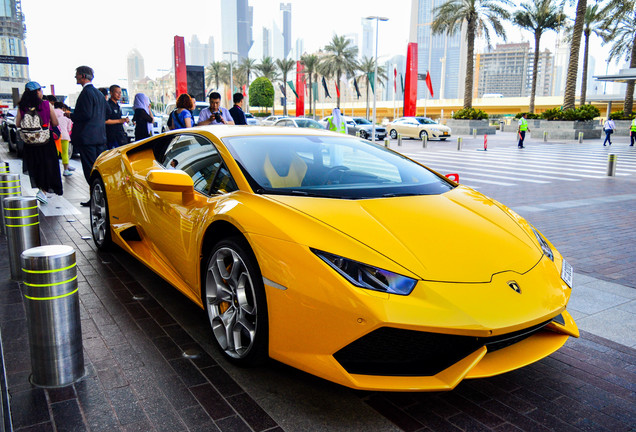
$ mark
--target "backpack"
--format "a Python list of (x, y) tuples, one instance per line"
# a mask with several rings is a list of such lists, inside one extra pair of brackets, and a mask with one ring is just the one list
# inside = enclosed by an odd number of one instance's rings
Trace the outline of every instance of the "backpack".
[(35, 145), (48, 143), (50, 139), (50, 131), (48, 127), (42, 128), (41, 119), (35, 108), (31, 108), (23, 114), (20, 124), (20, 136), (24, 143), (28, 145)]

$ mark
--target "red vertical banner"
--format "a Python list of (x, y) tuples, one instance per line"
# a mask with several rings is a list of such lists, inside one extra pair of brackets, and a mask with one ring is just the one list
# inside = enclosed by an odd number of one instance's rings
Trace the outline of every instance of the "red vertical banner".
[(404, 103), (403, 116), (416, 116), (417, 87), (418, 82), (417, 80), (418, 76), (417, 63), (417, 43), (408, 43), (405, 78), (404, 99)]
[(54, 84), (51, 84), (50, 87), (50, 94), (54, 96), (55, 96), (55, 88)]
[(305, 100), (305, 84), (304, 65), (299, 61), (297, 61), (296, 70), (296, 90), (297, 94), (296, 103), (296, 116), (301, 116), (305, 115), (305, 108), (304, 104)]
[(174, 44), (175, 78), (176, 99), (182, 94), (187, 93), (187, 75), (185, 51), (184, 37), (178, 36), (174, 36)]

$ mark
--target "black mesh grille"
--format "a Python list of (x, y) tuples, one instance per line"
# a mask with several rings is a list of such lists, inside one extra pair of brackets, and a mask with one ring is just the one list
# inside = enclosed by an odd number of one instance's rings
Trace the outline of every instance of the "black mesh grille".
[(547, 321), (532, 327), (508, 334), (484, 338), (423, 332), (385, 327), (380, 328), (351, 343), (334, 354), (334, 358), (350, 373), (365, 375), (400, 376), (432, 376), (449, 367), (486, 344), (489, 352), (501, 349), (523, 340), (538, 331), (551, 321)]

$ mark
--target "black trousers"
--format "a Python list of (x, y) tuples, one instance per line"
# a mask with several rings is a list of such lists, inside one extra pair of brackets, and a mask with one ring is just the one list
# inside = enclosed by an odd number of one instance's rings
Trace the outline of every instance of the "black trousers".
[(104, 144), (91, 145), (89, 144), (83, 144), (79, 146), (79, 150), (83, 172), (86, 180), (90, 185), (90, 174), (94, 163), (97, 158), (101, 153), (107, 149), (105, 142)]
[(519, 141), (518, 146), (521, 147), (522, 147), (524, 142), (526, 131), (519, 131)]

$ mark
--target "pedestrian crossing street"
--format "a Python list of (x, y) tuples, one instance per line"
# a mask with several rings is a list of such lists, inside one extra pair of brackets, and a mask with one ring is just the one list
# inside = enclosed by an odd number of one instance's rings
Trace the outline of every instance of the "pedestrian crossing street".
[(557, 182), (575, 182), (587, 179), (607, 179), (608, 154), (616, 154), (616, 177), (636, 176), (636, 148), (623, 145), (615, 145), (611, 147), (604, 147), (596, 144), (532, 144), (523, 149), (512, 147), (491, 148), (486, 151), (465, 149), (461, 151), (451, 150), (421, 150), (414, 152), (410, 150), (401, 153), (442, 174), (458, 173), (462, 184), (475, 188), (486, 185), (493, 185), (511, 187), (523, 184), (547, 184)]

